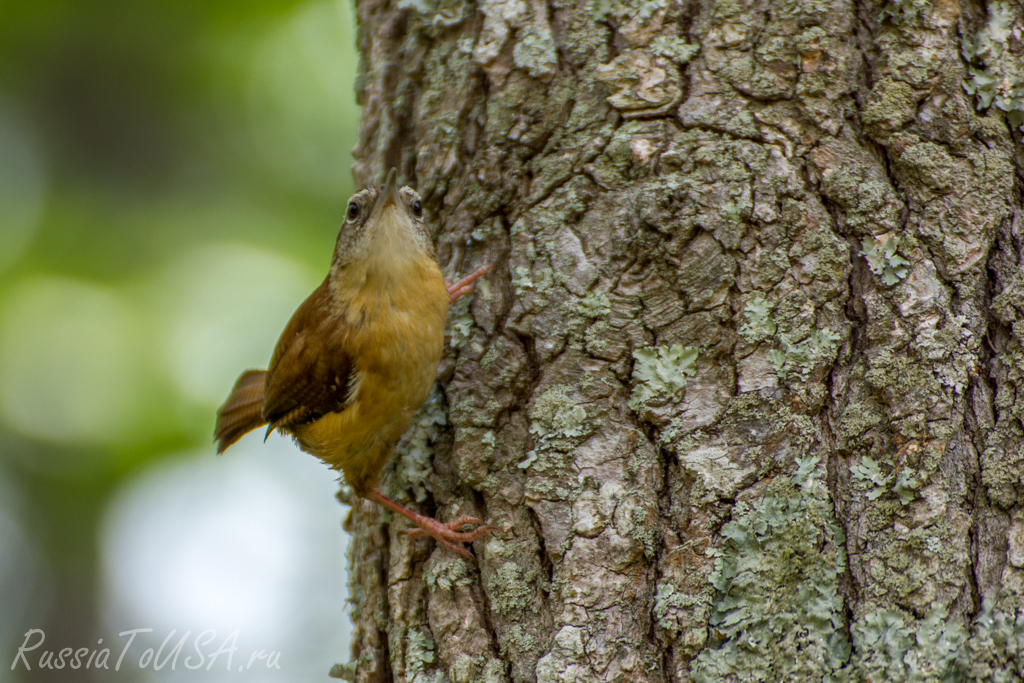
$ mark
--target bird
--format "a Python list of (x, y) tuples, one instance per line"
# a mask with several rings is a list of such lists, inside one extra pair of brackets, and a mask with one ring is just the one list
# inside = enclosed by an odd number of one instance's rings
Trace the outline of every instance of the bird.
[(219, 455), (245, 434), (267, 424), (265, 440), (274, 431), (290, 435), (300, 448), (342, 473), (355, 495), (388, 508), (416, 525), (410, 536), (429, 535), (444, 547), (473, 562), (474, 556), (463, 546), (494, 530), (477, 517), (461, 517), (447, 524), (417, 513), (384, 496), (379, 489), (379, 472), (393, 456), (395, 446), (432, 390), (443, 351), (445, 318), (450, 304), (474, 290), (476, 281), (491, 271), (492, 263), (448, 286), (439, 266), (419, 195), (410, 187), (397, 185), (397, 171), (392, 167), (383, 186), (372, 185), (354, 194), (348, 203), (327, 276), (294, 313), (277, 342), (267, 370), (245, 370), (218, 411), (214, 435)]

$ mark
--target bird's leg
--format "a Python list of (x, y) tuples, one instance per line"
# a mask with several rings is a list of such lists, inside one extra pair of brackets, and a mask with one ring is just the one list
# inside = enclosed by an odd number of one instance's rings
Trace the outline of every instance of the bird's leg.
[[(472, 562), (476, 558), (460, 543), (471, 542), (484, 535), (493, 531), (492, 527), (485, 525), (480, 519), (472, 517), (462, 517), (446, 524), (429, 517), (417, 513), (391, 500), (377, 490), (374, 490), (368, 494), (367, 498), (378, 503), (410, 520), (420, 528), (411, 531), (410, 535), (414, 537), (423, 534), (430, 535), (442, 545)], [(466, 532), (458, 531), (463, 527), (468, 525), (478, 525), (476, 529)]]
[(471, 274), (452, 284), (447, 287), (450, 297), (451, 304), (461, 297), (473, 290), (475, 281), (488, 273), (493, 268), (494, 264), (492, 263), (478, 269)]

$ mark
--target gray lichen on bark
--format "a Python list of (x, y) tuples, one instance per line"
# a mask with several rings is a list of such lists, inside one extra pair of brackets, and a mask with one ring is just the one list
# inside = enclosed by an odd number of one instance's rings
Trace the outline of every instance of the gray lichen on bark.
[[(498, 531), (474, 544), (480, 566), (472, 566), (426, 539), (408, 540), (402, 523), (371, 504), (355, 501), (350, 515), (353, 653), (340, 675), (361, 682), (913, 680), (1024, 680), (1024, 237), (1021, 233), (1022, 144), (997, 106), (983, 106), (970, 91), (965, 42), (992, 24), (988, 7), (967, 0), (483, 0), (359, 0), (361, 136), (354, 173), (359, 184), (379, 180), (392, 165), (419, 190), (437, 223), (440, 260), (453, 277), (490, 261), (499, 264), (466, 307), (452, 311), (452, 341), (440, 375), (448, 413), (405, 442), (406, 463), (433, 462), (425, 482), (409, 482), (409, 465), (385, 479), (387, 487), (439, 518), (483, 515)], [(1021, 31), (999, 31), (999, 65), (1021, 63)], [(1024, 7), (1000, 5), (1020, 28)]]

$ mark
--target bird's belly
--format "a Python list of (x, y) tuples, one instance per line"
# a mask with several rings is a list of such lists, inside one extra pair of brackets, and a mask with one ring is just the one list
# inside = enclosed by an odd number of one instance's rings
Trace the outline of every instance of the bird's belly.
[(348, 482), (358, 493), (376, 484), (376, 475), (389, 458), (394, 446), (407, 429), (414, 414), (427, 398), (434, 382), (443, 347), (444, 308), (439, 308), (427, 316), (422, 309), (415, 315), (392, 309), (385, 315), (368, 316), (360, 332), (358, 341), (356, 391), (345, 409), (339, 412), (329, 413), (312, 423), (296, 427), (293, 432), (301, 447), (336, 469), (343, 469)]

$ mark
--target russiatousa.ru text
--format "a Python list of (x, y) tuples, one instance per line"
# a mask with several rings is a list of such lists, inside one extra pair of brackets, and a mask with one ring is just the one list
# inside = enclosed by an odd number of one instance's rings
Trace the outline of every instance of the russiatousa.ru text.
[[(154, 632), (149, 627), (123, 631), (117, 635), (124, 640), (112, 649), (104, 646), (101, 637), (93, 647), (43, 649), (46, 638), (43, 629), (29, 629), (11, 664), (11, 671), (21, 666), (27, 669), (112, 669), (120, 672), (121, 667), (136, 664), (141, 669), (151, 668), (157, 672), (165, 667), (175, 670), (180, 658), (183, 668), (193, 670), (204, 668), (209, 671), (216, 665), (225, 666), (227, 671), (244, 671), (257, 667), (280, 669), (280, 652), (254, 649), (246, 661), (241, 654), (235, 667), (235, 656), (239, 650), (237, 643), (239, 631), (235, 630), (217, 644), (217, 631), (212, 629), (203, 630), (191, 641), (191, 630), (175, 640), (176, 630), (171, 630), (157, 649), (150, 647), (144, 650), (135, 642), (138, 635)], [(115, 650), (118, 658), (113, 660)]]

